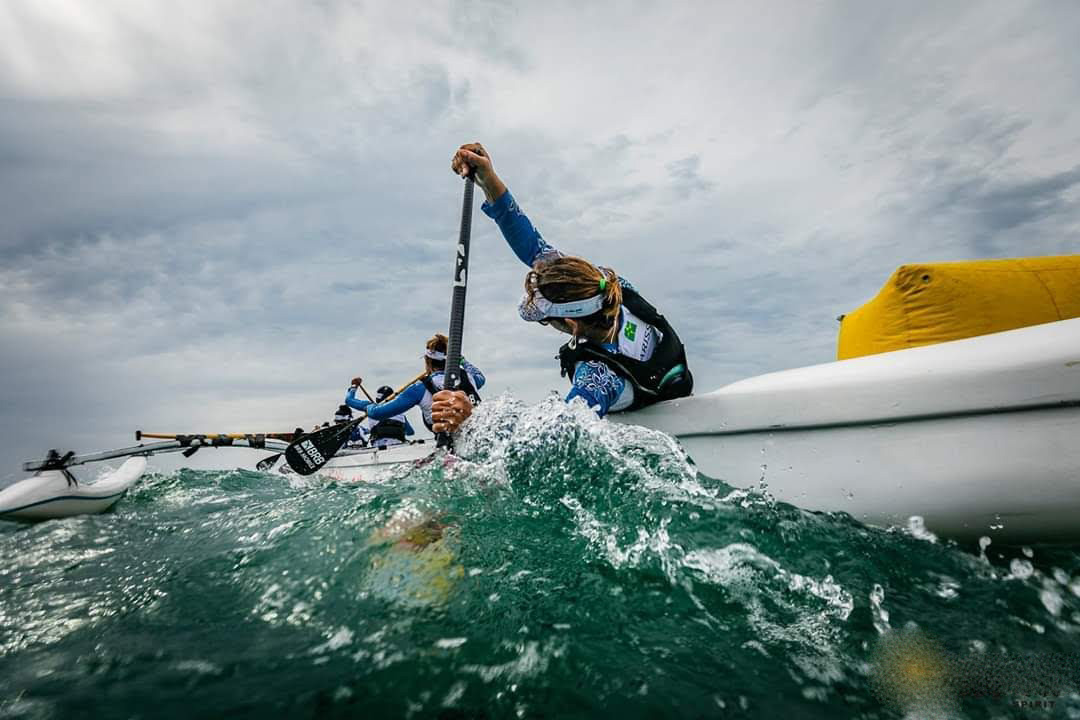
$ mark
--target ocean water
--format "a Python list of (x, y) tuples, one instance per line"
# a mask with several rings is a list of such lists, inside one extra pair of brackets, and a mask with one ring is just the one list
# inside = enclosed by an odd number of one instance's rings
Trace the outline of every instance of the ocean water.
[(250, 470), (148, 474), (111, 513), (29, 525), (0, 525), (0, 718), (539, 717), (949, 718), (1080, 717), (1080, 552), (1065, 548), (963, 549), (920, 530), (867, 528), (844, 514), (813, 514), (771, 499), (766, 487), (740, 491), (698, 473), (672, 439), (660, 433), (596, 420), (587, 410), (552, 400), (530, 407), (504, 397), (483, 404), (453, 459), (440, 454), (421, 467), (403, 467), (375, 481), (350, 483), (266, 475)]

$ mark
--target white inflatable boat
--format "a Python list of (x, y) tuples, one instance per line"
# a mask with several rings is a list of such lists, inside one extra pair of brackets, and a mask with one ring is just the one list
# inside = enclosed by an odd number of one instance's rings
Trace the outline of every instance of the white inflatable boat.
[(103, 512), (113, 506), (143, 474), (146, 468), (146, 457), (130, 457), (116, 470), (106, 474), (94, 481), (75, 481), (69, 471), (58, 469), (41, 471), (0, 491), (0, 519), (8, 519), (32, 521)]
[(806, 509), (847, 512), (863, 522), (880, 526), (905, 525), (916, 515), (936, 534), (964, 540), (986, 536), (1008, 542), (1080, 542), (1080, 319), (1071, 319), (966, 339), (772, 373), (737, 382), (710, 393), (664, 403), (611, 419), (657, 429), (676, 436), (703, 473), (738, 487), (755, 487), (763, 480), (772, 496)]

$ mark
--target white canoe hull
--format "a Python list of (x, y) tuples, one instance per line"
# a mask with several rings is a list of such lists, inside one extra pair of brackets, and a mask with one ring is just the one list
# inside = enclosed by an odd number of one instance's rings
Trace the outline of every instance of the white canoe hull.
[(131, 457), (116, 470), (91, 483), (70, 484), (62, 472), (54, 470), (42, 471), (27, 479), (17, 482), (0, 492), (0, 519), (32, 521), (103, 512), (113, 506), (142, 475), (146, 468), (146, 459), (142, 457)]
[[(403, 465), (410, 464), (426, 459), (435, 451), (434, 443), (414, 442), (381, 449), (369, 448), (341, 451), (328, 461), (326, 465), (318, 471), (317, 475), (341, 482), (378, 482)], [(290, 475), (296, 474), (281, 457), (269, 472)]]
[(912, 516), (922, 517), (929, 531), (962, 540), (986, 536), (1006, 542), (1080, 542), (1080, 318), (947, 343), (769, 374), (741, 381), (707, 394), (665, 403), (614, 418), (668, 432), (678, 438), (701, 471), (737, 487), (756, 487), (763, 479), (774, 498), (812, 510), (847, 512), (863, 522), (880, 526), (905, 525)]

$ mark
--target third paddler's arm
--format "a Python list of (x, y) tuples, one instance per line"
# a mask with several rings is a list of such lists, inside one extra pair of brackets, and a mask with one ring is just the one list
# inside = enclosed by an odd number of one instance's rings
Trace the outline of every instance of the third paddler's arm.
[(368, 417), (376, 421), (387, 419), (406, 412), (419, 404), (424, 395), (425, 389), (423, 384), (418, 381), (410, 385), (390, 400), (377, 404), (369, 404), (365, 407)]
[(354, 396), (358, 387), (354, 385), (349, 388), (345, 397), (344, 403), (351, 408), (356, 410), (365, 411), (368, 406), (372, 404), (369, 400), (357, 398)]

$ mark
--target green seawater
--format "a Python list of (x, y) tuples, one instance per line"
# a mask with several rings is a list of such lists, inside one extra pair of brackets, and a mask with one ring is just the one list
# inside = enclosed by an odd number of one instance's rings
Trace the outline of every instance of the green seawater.
[(506, 396), (482, 405), (453, 460), (440, 455), (421, 467), (401, 468), (375, 483), (346, 483), (238, 471), (149, 474), (108, 514), (0, 528), (0, 718), (612, 717), (625, 718), (747, 717), (772, 718), (1080, 717), (1076, 659), (1080, 652), (1080, 552), (1057, 548), (962, 548), (916, 531), (871, 529), (842, 514), (814, 514), (771, 500), (766, 489), (742, 491), (698, 474), (669, 436), (594, 419), (586, 409), (550, 401), (527, 407)]

